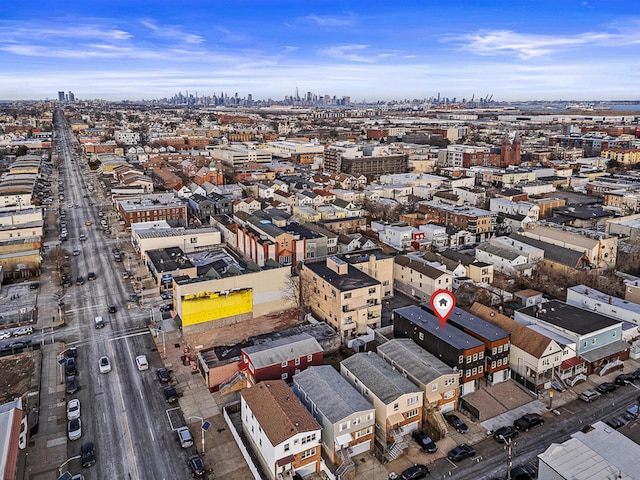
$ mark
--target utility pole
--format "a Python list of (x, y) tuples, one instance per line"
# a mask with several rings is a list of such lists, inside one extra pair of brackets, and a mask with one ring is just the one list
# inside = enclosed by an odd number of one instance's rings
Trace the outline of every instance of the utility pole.
[(512, 460), (512, 440), (510, 437), (507, 442), (508, 457), (508, 461), (507, 480), (511, 480)]

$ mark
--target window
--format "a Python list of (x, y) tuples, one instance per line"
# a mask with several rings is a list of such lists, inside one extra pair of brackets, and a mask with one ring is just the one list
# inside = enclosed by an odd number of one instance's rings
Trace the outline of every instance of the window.
[(474, 367), (472, 370), (472, 375), (476, 375), (478, 373), (477, 371), (477, 367)]
[(286, 380), (288, 378), (288, 374), (287, 373), (283, 373), (281, 376), (282, 381), (283, 380)]
[(465, 356), (461, 355), (459, 357), (458, 363), (461, 364), (464, 362), (464, 357)]
[(315, 456), (316, 451), (315, 447), (313, 448), (312, 448), (303, 452), (302, 451), (301, 458), (303, 460), (313, 456)]
[(373, 294), (376, 293), (376, 289), (374, 286), (373, 288), (369, 288), (368, 292), (369, 294)]
[(308, 355), (307, 358), (307, 362), (311, 362), (313, 359), (313, 355)]
[(472, 359), (472, 356), (470, 355), (466, 357), (466, 363), (471, 363)]
[(394, 411), (398, 411), (399, 407), (399, 404), (397, 403), (396, 402), (393, 406)]
[(455, 390), (450, 390), (446, 392), (445, 391), (444, 398), (447, 399), (447, 400), (455, 397)]
[(588, 343), (589, 342), (585, 341), (583, 343), (583, 347), (587, 347)]
[(295, 360), (295, 364), (296, 366), (300, 365), (301, 361), (300, 362), (300, 358), (296, 358)]
[(424, 340), (424, 334), (423, 332), (419, 332), (419, 338), (420, 340)]
[(505, 344), (504, 347), (504, 352), (507, 352), (509, 348), (509, 344)]
[(484, 369), (482, 365), (481, 364), (478, 368), (478, 373), (481, 374), (483, 373)]
[(410, 397), (407, 402), (408, 405), (412, 405), (419, 402), (418, 401), (419, 397), (416, 395), (417, 396)]
[(613, 331), (612, 334), (613, 337), (616, 337), (616, 331)]
[(473, 355), (473, 360), (474, 362), (478, 360), (478, 354), (476, 353), (474, 354)]
[(370, 435), (372, 432), (373, 431), (371, 426), (368, 427), (357, 432), (356, 431), (355, 438), (357, 439), (367, 435)]
[(435, 382), (432, 386), (432, 392), (434, 392), (438, 390), (438, 384), (436, 383)]
[(283, 361), (281, 364), (282, 369), (283, 368), (286, 368), (287, 366), (287, 361)]
[(339, 429), (341, 431), (348, 429), (349, 425), (348, 422), (345, 422), (340, 424)]
[(497, 351), (497, 348), (495, 347), (493, 347), (492, 351), (492, 355), (496, 355)]
[(289, 443), (285, 443), (283, 447), (284, 447), (284, 451), (287, 452), (290, 450), (290, 446)]
[(471, 376), (471, 370), (469, 369), (468, 368), (465, 372), (465, 376), (467, 377)]
[(479, 352), (478, 355), (478, 359), (481, 360), (484, 358), (484, 352)]
[(407, 418), (411, 418), (417, 416), (419, 412), (419, 409), (413, 409), (409, 411), (408, 411), (406, 416)]
[(596, 343), (596, 338), (593, 338), (592, 341), (592, 345), (595, 345)]
[(502, 353), (503, 349), (503, 347), (501, 344), (498, 348), (498, 353)]
[(492, 361), (491, 364), (491, 368), (494, 369), (496, 368), (496, 361)]

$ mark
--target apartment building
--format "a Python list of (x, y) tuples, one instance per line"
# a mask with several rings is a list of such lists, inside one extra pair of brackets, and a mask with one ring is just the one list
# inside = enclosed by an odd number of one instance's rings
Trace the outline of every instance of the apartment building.
[(333, 327), (335, 331), (345, 338), (352, 338), (359, 334), (365, 334), (369, 328), (374, 329), (379, 327), (381, 323), (382, 299), (383, 283), (336, 256), (330, 256), (323, 260), (314, 262), (303, 262), (300, 271), (301, 290), (305, 303), (311, 307), (312, 314), (318, 319), (326, 322)]
[(441, 289), (452, 290), (453, 276), (445, 270), (436, 268), (428, 264), (425, 260), (420, 257), (409, 255), (399, 255), (394, 257), (394, 284), (396, 289), (405, 294), (423, 301), (428, 300), (434, 292)]
[(418, 203), (418, 213), (422, 215), (425, 223), (438, 223), (459, 230), (465, 230), (474, 235), (477, 243), (488, 240), (495, 234), (497, 213), (469, 206), (455, 206), (449, 205), (440, 201), (427, 201)]

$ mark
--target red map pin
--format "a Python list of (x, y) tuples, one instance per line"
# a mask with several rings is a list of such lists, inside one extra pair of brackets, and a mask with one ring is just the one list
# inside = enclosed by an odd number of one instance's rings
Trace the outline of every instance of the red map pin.
[(456, 304), (456, 300), (454, 294), (448, 290), (440, 289), (433, 293), (430, 298), (430, 303), (435, 316), (439, 319), (442, 329), (444, 327), (450, 314), (453, 312)]

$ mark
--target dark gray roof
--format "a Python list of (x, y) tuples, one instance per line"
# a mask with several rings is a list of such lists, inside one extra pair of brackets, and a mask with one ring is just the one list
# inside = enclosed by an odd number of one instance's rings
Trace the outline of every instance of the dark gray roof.
[(148, 250), (146, 253), (149, 259), (149, 262), (153, 265), (157, 272), (169, 272), (181, 269), (193, 268), (194, 266), (190, 259), (185, 255), (180, 247), (169, 247), (164, 249)]
[(242, 348), (241, 351), (250, 356), (251, 361), (255, 368), (261, 368), (278, 364), (282, 362), (324, 351), (315, 338), (306, 333), (302, 333), (269, 342)]
[(438, 319), (432, 314), (417, 306), (413, 305), (400, 308), (393, 311), (394, 315), (400, 315), (441, 340), (446, 343), (457, 349), (468, 349), (481, 346), (485, 346), (483, 342), (459, 329), (452, 326), (442, 328)]
[(397, 338), (378, 346), (378, 353), (387, 357), (396, 364), (399, 369), (403, 370), (424, 384), (427, 384), (444, 375), (456, 374), (453, 368), (447, 365), (431, 353), (418, 345), (412, 340), (408, 338)]
[(373, 406), (344, 378), (332, 366), (325, 365), (321, 366), (314, 366), (294, 375), (293, 380), (315, 405), (330, 422), (334, 424), (355, 413), (373, 410)]
[(565, 303), (557, 300), (552, 300), (545, 303), (524, 308), (518, 310), (519, 313), (536, 318), (570, 332), (580, 335), (586, 335), (603, 329), (622, 324), (622, 322), (589, 310), (585, 310)]
[(370, 352), (365, 353), (358, 353), (346, 359), (341, 362), (370, 392), (384, 403), (388, 404), (403, 395), (414, 392), (418, 393), (422, 391), (409, 380), (403, 376), (401, 372), (395, 369), (380, 357)]
[[(480, 318), (456, 306), (450, 315), (447, 323), (461, 329), (477, 334), (481, 338), (493, 341), (506, 338), (509, 338), (509, 333), (503, 329)], [(431, 313), (433, 313), (429, 302), (425, 302), (420, 306)]]
[(513, 233), (508, 236), (513, 239), (544, 250), (545, 254), (545, 258), (560, 264), (575, 268), (578, 264), (584, 253), (541, 241), (515, 233)]
[(326, 266), (326, 261), (311, 263), (305, 263), (305, 267), (308, 268), (320, 277), (342, 292), (358, 289), (371, 286), (379, 285), (381, 282), (361, 271), (352, 265), (348, 265), (348, 269), (347, 274), (341, 275)]

